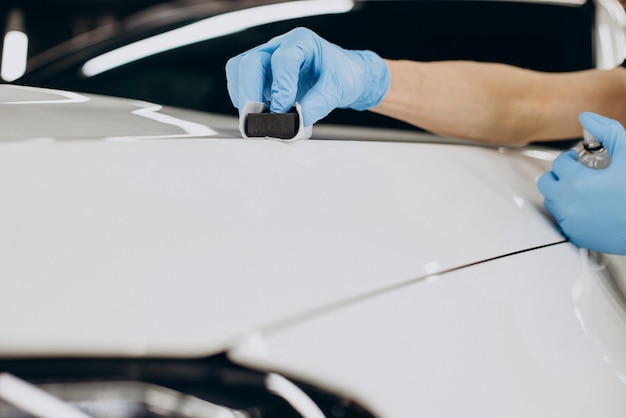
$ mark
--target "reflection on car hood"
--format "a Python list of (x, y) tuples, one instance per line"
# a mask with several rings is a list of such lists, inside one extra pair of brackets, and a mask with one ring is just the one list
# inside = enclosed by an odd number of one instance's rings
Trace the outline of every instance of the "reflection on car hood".
[[(2, 85), (0, 89), (0, 118), (5, 128), (0, 137), (0, 141), (15, 141), (53, 139), (61, 140), (72, 139), (96, 139), (117, 140), (142, 139), (160, 137), (185, 137), (218, 135), (215, 130), (203, 123), (202, 119), (206, 119), (206, 115), (198, 112), (185, 111), (183, 118), (176, 117), (176, 110), (171, 108), (168, 114), (162, 112), (162, 106), (142, 101), (122, 99), (104, 96), (22, 86)], [(212, 117), (211, 122), (218, 122), (229, 118), (223, 117)]]
[[(1, 88), (0, 104), (3, 132), (0, 144), (0, 193), (0, 242), (2, 289), (0, 293), (0, 354), (7, 356), (54, 355), (204, 355), (223, 350), (250, 333), (353, 301), (431, 274), (562, 241), (543, 211), (534, 180), (548, 163), (493, 149), (454, 145), (376, 141), (307, 140), (293, 143), (226, 137), (208, 122), (220, 120), (204, 114), (205, 124), (198, 122), (198, 114), (179, 110), (175, 115), (155, 110), (139, 116), (135, 110), (151, 108), (134, 102), (70, 94)], [(73, 120), (81, 129), (62, 124)], [(42, 101), (66, 100), (55, 104)]]

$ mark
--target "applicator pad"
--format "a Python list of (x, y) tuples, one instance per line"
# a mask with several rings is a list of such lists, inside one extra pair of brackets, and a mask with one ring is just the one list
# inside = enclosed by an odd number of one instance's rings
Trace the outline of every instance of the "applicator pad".
[(256, 102), (246, 102), (243, 110), (240, 115), (239, 122), (239, 128), (240, 132), (244, 138), (260, 138), (273, 139), (285, 142), (311, 138), (312, 132), (312, 126), (304, 127), (302, 120), (302, 113), (300, 104), (296, 103), (294, 107), (288, 113), (270, 113), (268, 108), (264, 103)]

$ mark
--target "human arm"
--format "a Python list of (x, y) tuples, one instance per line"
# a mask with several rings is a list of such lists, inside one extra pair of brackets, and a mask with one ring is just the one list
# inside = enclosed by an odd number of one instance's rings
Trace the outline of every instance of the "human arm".
[(581, 133), (576, 118), (579, 113), (586, 110), (601, 113), (626, 123), (626, 69), (620, 67), (612, 70), (591, 70), (567, 73), (547, 73), (528, 70), (504, 64), (461, 61), (424, 62), (384, 60), (373, 52), (346, 50), (323, 39), (308, 29), (298, 28), (230, 59), (226, 66), (229, 93), (234, 105), (241, 111), (246, 100), (270, 102), (272, 112), (285, 112), (297, 101), (301, 102), (305, 126), (313, 124), (337, 107), (369, 110), (401, 120), (435, 133), (466, 139), (492, 143), (518, 145), (540, 140), (554, 140), (579, 137)]
[(626, 69), (620, 67), (610, 70), (591, 70), (566, 73), (550, 73), (533, 71), (503, 64), (462, 61), (419, 62), (386, 60), (391, 76), (391, 85), (381, 104), (369, 110), (404, 121), (436, 133), (472, 140), (504, 144), (524, 144), (531, 141), (552, 140), (580, 137), (581, 129), (576, 117), (583, 111), (592, 111), (606, 115), (626, 123)]

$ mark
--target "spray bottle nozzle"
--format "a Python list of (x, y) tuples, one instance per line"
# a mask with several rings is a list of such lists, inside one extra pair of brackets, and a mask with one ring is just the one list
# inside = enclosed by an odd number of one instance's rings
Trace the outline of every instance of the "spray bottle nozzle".
[(578, 161), (582, 164), (590, 168), (597, 169), (603, 169), (609, 166), (611, 161), (609, 154), (603, 146), (601, 142), (596, 139), (591, 133), (586, 130), (583, 130), (583, 137), (582, 146), (578, 152)]

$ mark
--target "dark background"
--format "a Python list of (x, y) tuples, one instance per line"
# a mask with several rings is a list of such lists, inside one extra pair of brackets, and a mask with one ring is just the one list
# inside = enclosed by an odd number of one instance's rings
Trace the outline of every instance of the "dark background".
[(5, 31), (9, 12), (14, 9), (20, 9), (24, 18), (24, 26), (29, 36), (29, 55), (33, 55), (63, 41), (97, 27), (108, 22), (120, 19), (143, 8), (165, 2), (157, 0), (10, 0), (4, 0), (0, 6), (0, 23), (3, 34)]
[[(30, 41), (30, 58), (26, 74), (14, 82), (21, 84), (133, 98), (161, 104), (222, 114), (237, 115), (227, 93), (224, 70), (225, 63), (231, 57), (298, 26), (308, 27), (330, 41), (349, 49), (370, 49), (387, 58), (426, 61), (453, 59), (499, 62), (542, 71), (571, 71), (591, 68), (593, 64), (592, 34), (594, 11), (591, 1), (580, 7), (560, 6), (554, 4), (457, 0), (383, 1), (365, 1), (346, 14), (307, 17), (270, 23), (149, 57), (92, 77), (81, 76), (81, 65), (88, 59), (111, 49), (148, 36), (155, 30), (164, 30), (183, 9), (192, 10), (191, 21), (201, 20), (200, 7), (207, 13), (218, 13), (214, 9), (226, 6), (231, 10), (275, 1), (267, 0), (10, 0), (2, 9), (4, 16), (16, 8), (20, 9)], [(415, 127), (375, 114), (338, 109), (324, 120), (329, 123), (410, 129)], [(62, 47), (65, 52), (47, 48), (79, 35), (81, 40)], [(156, 18), (144, 25), (147, 16), (171, 16), (164, 22)], [(157, 20), (161, 26), (153, 27)]]
[[(119, 21), (128, 16), (148, 7), (168, 7), (187, 6), (200, 3), (206, 3), (216, 0), (3, 0), (0, 5), (0, 30), (5, 33), (8, 15), (11, 10), (19, 9), (24, 17), (24, 25), (29, 37), (29, 56), (35, 55), (61, 42), (101, 26)], [(263, 0), (231, 0), (230, 3), (241, 3), (242, 6), (263, 3)]]

